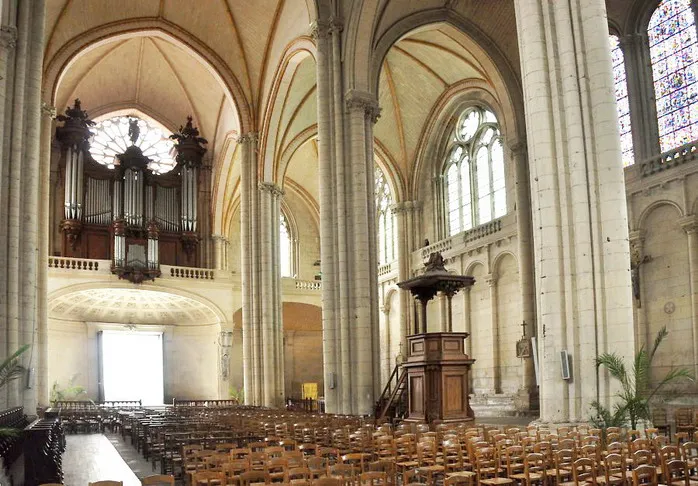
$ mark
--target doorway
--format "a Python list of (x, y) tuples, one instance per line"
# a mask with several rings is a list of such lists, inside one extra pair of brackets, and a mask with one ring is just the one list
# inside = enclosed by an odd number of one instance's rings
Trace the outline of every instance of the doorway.
[(101, 383), (103, 390), (102, 396), (105, 401), (122, 401), (141, 400), (143, 405), (162, 405), (164, 397), (163, 367), (163, 333), (130, 331), (102, 331), (100, 335)]

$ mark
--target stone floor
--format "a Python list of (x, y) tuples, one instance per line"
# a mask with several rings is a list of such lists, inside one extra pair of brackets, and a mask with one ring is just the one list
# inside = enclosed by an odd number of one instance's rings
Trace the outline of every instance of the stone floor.
[[(133, 471), (140, 472), (143, 476), (152, 474), (149, 464), (142, 460), (133, 447), (123, 442), (119, 436), (107, 436), (100, 434), (81, 434), (66, 436), (67, 444), (63, 459), (64, 484), (71, 486), (87, 486), (89, 482), (101, 480), (114, 480), (123, 481), (124, 486), (140, 486), (140, 479)], [(114, 444), (123, 451), (121, 455)]]

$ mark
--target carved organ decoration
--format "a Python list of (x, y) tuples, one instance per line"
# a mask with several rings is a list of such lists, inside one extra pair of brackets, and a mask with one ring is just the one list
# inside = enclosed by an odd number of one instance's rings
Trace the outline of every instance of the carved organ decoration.
[(206, 142), (193, 125), (191, 116), (179, 132), (169, 137), (158, 127), (148, 121), (131, 116), (117, 116), (93, 123), (76, 99), (75, 105), (57, 119), (65, 124), (56, 130), (56, 137), (61, 147), (61, 163), (64, 215), (59, 227), (63, 234), (62, 256), (112, 260), (112, 272), (135, 283), (160, 276), (160, 264), (196, 266), (200, 236), (198, 227), (199, 177)]

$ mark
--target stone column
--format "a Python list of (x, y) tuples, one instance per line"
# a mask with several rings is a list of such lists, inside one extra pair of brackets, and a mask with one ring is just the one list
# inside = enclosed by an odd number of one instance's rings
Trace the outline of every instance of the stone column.
[(693, 350), (693, 360), (694, 366), (693, 375), (698, 377), (698, 221), (695, 215), (690, 215), (680, 219), (679, 223), (686, 233), (687, 237), (689, 260), (690, 289), (691, 295), (691, 311), (692, 328)]
[(41, 134), (41, 173), (40, 206), (39, 211), (41, 218), (39, 237), (39, 256), (37, 286), (37, 313), (39, 356), (36, 378), (37, 390), (37, 399), (39, 406), (49, 406), (48, 355), (48, 304), (47, 300), (48, 288), (48, 264), (50, 236), (50, 191), (52, 144), (54, 133), (53, 124), (56, 114), (55, 107), (43, 103), (42, 107)]
[(646, 33), (631, 33), (620, 38), (619, 43), (624, 55), (633, 140), (634, 159), (636, 163), (658, 154), (660, 150), (657, 122), (648, 124), (647, 120), (657, 120), (654, 93), (653, 78)]
[[(630, 359), (634, 353), (629, 263), (627, 208), (608, 41), (607, 17), (604, 0), (556, 1), (521, 0), (515, 2), (522, 73), (531, 183), (539, 355), (541, 420), (545, 422), (582, 421), (588, 419), (590, 402), (595, 399), (610, 407), (615, 385), (607, 374), (596, 369), (595, 357), (611, 349)], [(572, 357), (573, 381), (562, 380), (560, 374), (560, 353), (567, 349)]]
[(470, 307), (471, 309), (471, 287), (466, 287), (461, 290), (463, 302), (463, 310), (464, 332), (471, 334), (465, 341), (465, 352), (468, 356), (472, 357), (472, 335), (471, 312)]
[[(414, 239), (412, 233), (413, 221), (415, 213), (419, 211), (420, 205), (419, 201), (406, 201), (395, 204), (391, 209), (396, 219), (396, 232), (398, 236), (397, 247), (398, 273), (397, 281), (402, 281), (411, 277), (411, 259), (412, 253), (415, 249), (414, 244)], [(409, 291), (399, 289), (400, 317), (401, 323), (399, 341), (403, 345), (403, 349), (407, 349), (406, 336), (411, 334), (414, 327), (413, 319), (414, 315), (414, 308), (413, 299)]]
[(260, 203), (261, 240), (260, 257), (261, 269), (260, 290), (258, 297), (261, 302), (262, 354), (263, 378), (263, 405), (270, 407), (279, 407), (283, 405), (284, 399), (284, 365), (283, 338), (281, 325), (279, 247), (280, 203), (279, 199), (283, 194), (281, 188), (274, 183), (266, 182), (260, 182), (258, 186)]
[(260, 317), (258, 296), (259, 280), (259, 234), (257, 224), (259, 220), (259, 211), (257, 192), (257, 133), (250, 133), (239, 137), (238, 142), (241, 146), (241, 204), (240, 208), (241, 228), (241, 269), (242, 291), (242, 325), (243, 371), (245, 403), (249, 405), (262, 405), (262, 388)]
[(491, 360), (493, 372), (493, 389), (494, 393), (501, 393), (500, 350), (498, 316), (497, 274), (491, 273), (485, 277), (486, 284), (488, 284), (491, 310), (491, 325), (492, 345)]
[(333, 143), (331, 109), (331, 78), (330, 74), (331, 50), (329, 42), (329, 24), (325, 21), (318, 21), (313, 25), (312, 33), (316, 43), (318, 129), (318, 150), (320, 206), (320, 246), (322, 279), (323, 357), (326, 409), (329, 413), (340, 412), (345, 402), (340, 393), (340, 376), (341, 348), (339, 344), (340, 331), (339, 326), (338, 289), (336, 284), (339, 279), (337, 272), (336, 243), (334, 223), (335, 219), (334, 194), (334, 170)]
[(211, 236), (213, 243), (214, 252), (213, 250), (214, 269), (218, 270), (227, 270), (228, 268), (227, 251), (228, 241), (226, 237), (219, 234), (215, 234)]
[(437, 292), (437, 300), (439, 307), (439, 321), (438, 332), (448, 332), (449, 305), (449, 301), (447, 295), (443, 292)]
[[(516, 187), (515, 194), (516, 200), (518, 253), (519, 287), (521, 295), (521, 320), (526, 323), (526, 335), (529, 339), (535, 335), (536, 326), (535, 307), (535, 285), (533, 267), (533, 258), (531, 218), (531, 212), (528, 163), (526, 145), (522, 143), (515, 143), (509, 146), (512, 162), (515, 168)], [(523, 407), (530, 408), (530, 395), (536, 385), (533, 357), (522, 360), (522, 376), (519, 400)]]

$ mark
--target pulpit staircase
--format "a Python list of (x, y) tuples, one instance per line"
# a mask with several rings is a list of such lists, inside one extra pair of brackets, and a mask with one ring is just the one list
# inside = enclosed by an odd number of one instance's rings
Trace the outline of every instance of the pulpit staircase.
[(399, 365), (396, 365), (381, 395), (376, 404), (375, 411), (376, 422), (388, 421), (393, 422), (397, 419), (401, 419), (405, 417), (407, 413), (407, 370)]

